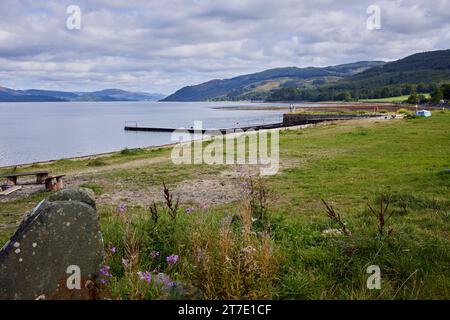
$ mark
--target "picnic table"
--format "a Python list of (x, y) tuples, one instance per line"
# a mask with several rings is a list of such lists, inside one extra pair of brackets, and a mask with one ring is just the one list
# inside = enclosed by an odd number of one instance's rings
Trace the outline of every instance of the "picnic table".
[(17, 181), (19, 177), (34, 176), (36, 176), (36, 184), (42, 184), (44, 183), (46, 178), (50, 175), (48, 171), (39, 171), (35, 172), (15, 173), (4, 174), (0, 176), (6, 178), (8, 182), (12, 183), (13, 185), (17, 185), (19, 181)]

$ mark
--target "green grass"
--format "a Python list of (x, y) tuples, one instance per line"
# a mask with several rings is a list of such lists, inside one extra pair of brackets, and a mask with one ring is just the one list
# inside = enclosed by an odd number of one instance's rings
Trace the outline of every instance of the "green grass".
[[(203, 209), (194, 206), (194, 213), (187, 214), (186, 209), (190, 204), (182, 204), (178, 219), (170, 219), (167, 208), (158, 203), (158, 220), (154, 220), (149, 209), (129, 204), (125, 223), (113, 206), (99, 206), (101, 225), (106, 247), (117, 246), (117, 254), (109, 254), (106, 263), (111, 266), (113, 277), (103, 294), (115, 298), (177, 298), (176, 292), (145, 285), (136, 276), (136, 271), (151, 271), (157, 268), (188, 288), (190, 298), (305, 299), (450, 299), (450, 175), (445, 169), (450, 167), (450, 113), (437, 111), (430, 118), (400, 119), (386, 121), (356, 120), (318, 126), (302, 130), (280, 131), (280, 157), (284, 165), (281, 173), (262, 179), (272, 195), (268, 204), (269, 234), (258, 221), (249, 222), (241, 203), (230, 203)], [(83, 184), (100, 194), (113, 187), (115, 181), (134, 183), (138, 186), (159, 185), (163, 179), (170, 185), (187, 180), (218, 174), (225, 166), (188, 165), (174, 166), (168, 161), (96, 173), (92, 173), (90, 182)], [(0, 203), (0, 224), (11, 224), (48, 194), (42, 193), (26, 199)], [(119, 153), (103, 158), (104, 166), (168, 155), (169, 150), (163, 149), (152, 152), (147, 150), (123, 154)], [(340, 227), (328, 218), (321, 199), (331, 202), (353, 236), (323, 236), (323, 230)], [(370, 212), (369, 205), (377, 211), (380, 206), (380, 199), (390, 198), (389, 213), (393, 213), (382, 237), (377, 230), (377, 220)], [(382, 290), (368, 290), (366, 268), (376, 264), (381, 268)], [(45, 167), (52, 170), (73, 171), (86, 169), (90, 160), (69, 161), (65, 160)], [(181, 259), (173, 268), (166, 264), (164, 257), (177, 253)], [(131, 259), (133, 251), (138, 256), (131, 269), (123, 268), (121, 258)], [(5, 241), (12, 231), (11, 227), (0, 231), (0, 240)], [(198, 249), (204, 250), (208, 260), (198, 259)], [(155, 259), (150, 256), (153, 251), (159, 251), (161, 256)], [(226, 216), (232, 217), (230, 224), (223, 222)], [(126, 233), (128, 223), (133, 233)], [(244, 225), (252, 232), (247, 236)]]
[(84, 183), (79, 186), (80, 188), (84, 188), (91, 189), (94, 193), (94, 194), (98, 195), (102, 194), (103, 190), (103, 187), (98, 184), (92, 183)]
[[(150, 148), (148, 149), (125, 149), (121, 151), (97, 157), (88, 157), (77, 159), (63, 159), (46, 163), (36, 163), (34, 164), (21, 166), (17, 168), (17, 172), (24, 172), (46, 170), (56, 173), (62, 172), (65, 173), (75, 173), (88, 167), (99, 167), (111, 165), (116, 165), (130, 162), (130, 161), (146, 159), (158, 157), (167, 157), (170, 153), (170, 149), (166, 148)], [(0, 168), (0, 174), (11, 172), (12, 168)]]
[[(362, 99), (358, 101), (367, 102), (378, 102), (383, 103), (383, 102), (387, 103), (392, 102), (392, 103), (401, 102), (408, 100), (409, 95), (402, 95), (404, 96), (391, 97), (387, 98), (371, 99)], [(428, 99), (430, 99), (430, 94), (428, 93), (424, 93), (426, 94), (422, 94)]]

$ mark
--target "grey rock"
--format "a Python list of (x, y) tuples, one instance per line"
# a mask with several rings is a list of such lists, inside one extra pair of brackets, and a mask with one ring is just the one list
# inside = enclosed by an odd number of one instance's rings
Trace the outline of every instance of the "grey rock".
[(96, 206), (94, 193), (91, 189), (83, 188), (78, 189), (65, 189), (58, 192), (50, 196), (47, 200), (51, 202), (58, 201), (76, 201), (84, 203), (94, 208), (95, 210)]
[[(104, 258), (104, 247), (94, 200), (85, 190), (63, 190), (38, 204), (36, 208), (26, 216), (16, 232), (0, 251), (0, 299), (72, 299), (90, 299), (95, 298), (95, 281)], [(81, 289), (68, 289), (67, 284), (68, 278), (72, 275), (73, 271), (68, 270), (69, 266), (79, 266), (81, 275)]]

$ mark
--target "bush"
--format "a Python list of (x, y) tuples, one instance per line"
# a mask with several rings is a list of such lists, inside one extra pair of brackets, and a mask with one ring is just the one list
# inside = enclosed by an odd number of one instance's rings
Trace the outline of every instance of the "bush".
[(409, 114), (412, 112), (404, 108), (402, 108), (396, 111), (398, 112), (396, 113), (401, 114)]
[(95, 167), (107, 165), (107, 163), (101, 159), (100, 158), (97, 158), (93, 159), (87, 162), (86, 166), (93, 167)]
[(122, 155), (129, 156), (136, 155), (144, 153), (144, 150), (140, 148), (130, 149), (126, 148), (120, 151), (121, 156)]

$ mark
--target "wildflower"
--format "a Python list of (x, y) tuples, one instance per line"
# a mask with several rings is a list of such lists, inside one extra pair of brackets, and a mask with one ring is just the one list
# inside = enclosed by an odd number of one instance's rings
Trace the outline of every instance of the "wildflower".
[(122, 264), (125, 268), (130, 266), (130, 264), (129, 260), (122, 258)]
[(160, 252), (158, 251), (152, 251), (151, 254), (150, 254), (153, 259), (154, 259), (160, 256)]
[(118, 207), (117, 209), (120, 214), (124, 214), (127, 210), (126, 205), (123, 203), (121, 203)]
[(204, 203), (203, 205), (202, 203), (202, 209), (207, 210), (209, 208), (208, 204)]
[(112, 276), (112, 274), (110, 272), (110, 267), (105, 265), (105, 266), (102, 267), (99, 272), (100, 272), (100, 274), (104, 277), (111, 278)]
[(166, 261), (170, 267), (171, 267), (176, 264), (179, 259), (179, 256), (177, 255), (171, 255), (167, 257), (166, 256)]
[(149, 283), (150, 283), (152, 278), (152, 274), (151, 273), (147, 271), (143, 272), (140, 271), (137, 273), (141, 280), (143, 280)]
[(112, 246), (111, 249), (110, 248), (112, 254), (115, 254), (117, 252), (117, 248), (114, 246)]
[(176, 284), (176, 282), (172, 281), (168, 275), (164, 282), (165, 287), (174, 287)]
[(163, 273), (159, 273), (158, 275), (157, 273), (157, 282), (160, 286), (161, 284), (163, 288), (171, 288), (175, 286), (176, 286), (176, 282), (172, 281), (172, 279), (167, 274)]
[(193, 212), (194, 210), (194, 208), (192, 207), (190, 207), (186, 209), (186, 213), (189, 214)]

